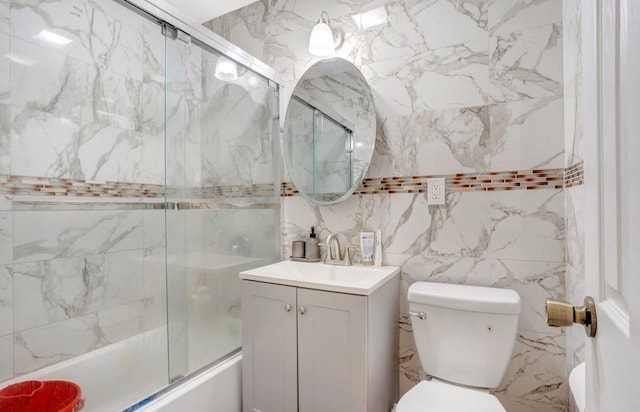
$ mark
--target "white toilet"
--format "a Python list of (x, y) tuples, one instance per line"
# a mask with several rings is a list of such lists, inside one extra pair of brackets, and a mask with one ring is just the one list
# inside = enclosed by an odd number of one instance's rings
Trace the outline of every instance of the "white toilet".
[(514, 290), (425, 282), (417, 282), (409, 287), (408, 299), (417, 351), (424, 371), (433, 378), (421, 382), (405, 394), (398, 404), (395, 412), (506, 412), (496, 397), (489, 393), (489, 389), (498, 386), (505, 372), (513, 351), (521, 305), (519, 295)]

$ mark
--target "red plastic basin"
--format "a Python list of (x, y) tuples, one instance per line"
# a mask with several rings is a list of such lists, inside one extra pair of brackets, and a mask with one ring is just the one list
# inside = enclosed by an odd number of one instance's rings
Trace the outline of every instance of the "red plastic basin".
[(73, 382), (56, 380), (49, 381), (30, 381), (20, 382), (6, 387), (0, 390), (0, 411), (5, 412), (75, 412), (80, 410), (84, 405), (84, 401), (81, 397), (81, 388)]

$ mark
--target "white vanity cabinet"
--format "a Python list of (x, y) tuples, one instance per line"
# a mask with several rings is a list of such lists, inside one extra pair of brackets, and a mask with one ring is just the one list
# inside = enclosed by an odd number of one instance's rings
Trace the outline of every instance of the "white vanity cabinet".
[(248, 280), (251, 276), (242, 276), (243, 390), (243, 411), (249, 412), (389, 412), (397, 399), (398, 383), (398, 323), (399, 277), (394, 272), (372, 290), (363, 288), (362, 294), (342, 292), (340, 288), (328, 284), (324, 291), (318, 284), (311, 288), (271, 282)]

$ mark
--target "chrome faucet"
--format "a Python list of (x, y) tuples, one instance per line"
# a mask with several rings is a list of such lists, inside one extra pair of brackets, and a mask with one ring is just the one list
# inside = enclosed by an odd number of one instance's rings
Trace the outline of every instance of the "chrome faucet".
[(326, 241), (328, 252), (327, 250), (327, 255), (331, 261), (338, 261), (342, 260), (341, 253), (340, 243), (338, 238), (336, 234), (330, 233)]
[(324, 256), (323, 263), (327, 264), (338, 265), (351, 266), (352, 264), (349, 249), (353, 247), (347, 246), (344, 253), (344, 259), (343, 259), (339, 240), (336, 234), (330, 233), (325, 243), (319, 245), (327, 247), (327, 251)]

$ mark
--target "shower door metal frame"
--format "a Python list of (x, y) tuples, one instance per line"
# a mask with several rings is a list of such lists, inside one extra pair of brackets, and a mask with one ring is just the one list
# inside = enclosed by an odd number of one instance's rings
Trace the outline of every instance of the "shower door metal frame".
[(278, 86), (282, 86), (282, 80), (280, 75), (272, 68), (265, 63), (208, 29), (163, 0), (121, 0), (132, 6), (154, 17), (160, 22), (166, 23), (187, 34), (192, 38), (212, 48), (220, 53), (277, 84)]

